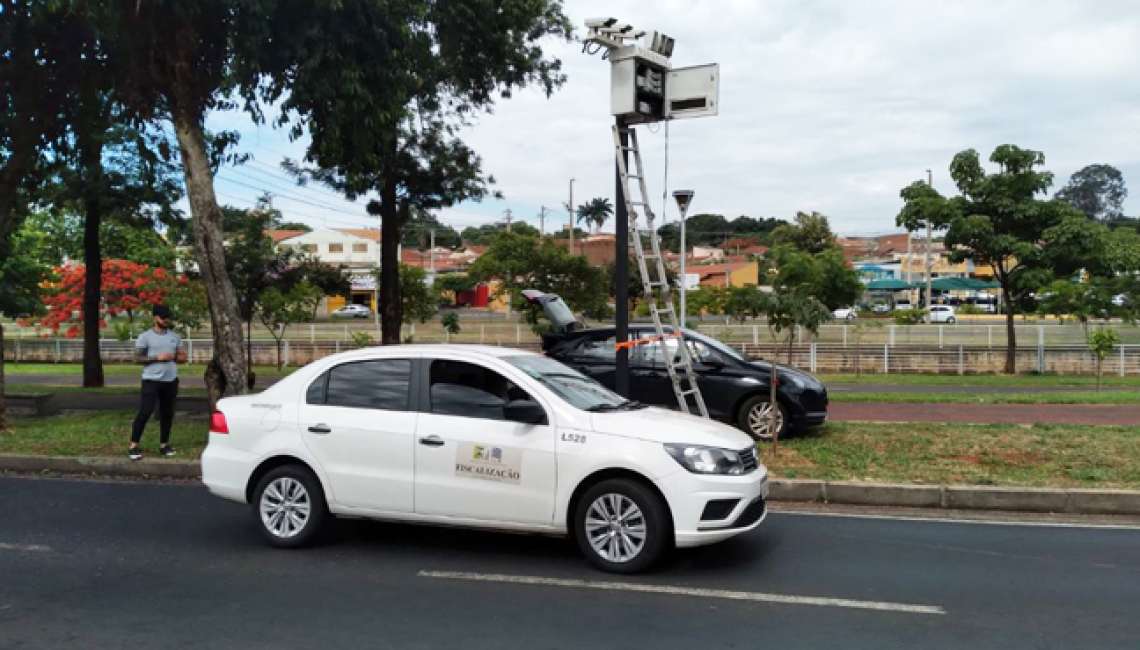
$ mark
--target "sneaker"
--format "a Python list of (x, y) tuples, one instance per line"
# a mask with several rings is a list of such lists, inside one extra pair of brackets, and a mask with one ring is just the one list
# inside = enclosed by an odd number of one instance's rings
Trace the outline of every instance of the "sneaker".
[(131, 447), (128, 452), (128, 457), (134, 461), (141, 460), (143, 456), (141, 448), (137, 447)]
[(160, 455), (166, 457), (170, 457), (174, 456), (178, 453), (174, 448), (169, 445), (161, 445), (159, 451)]

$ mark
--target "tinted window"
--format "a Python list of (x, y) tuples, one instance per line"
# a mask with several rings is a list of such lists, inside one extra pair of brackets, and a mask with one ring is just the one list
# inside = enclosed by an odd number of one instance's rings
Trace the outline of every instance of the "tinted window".
[(589, 360), (613, 363), (616, 357), (615, 344), (615, 337), (611, 337), (604, 339), (595, 339), (583, 341), (574, 352), (574, 356)]
[(533, 399), (529, 394), (498, 373), (478, 365), (459, 361), (436, 360), (432, 362), (430, 378), (431, 412), (435, 414), (498, 420), (504, 420), (502, 405), (509, 401)]
[(407, 360), (380, 360), (348, 363), (334, 367), (329, 372), (326, 404), (334, 406), (389, 410), (407, 410), (409, 401), (411, 378), (411, 362)]
[(329, 373), (325, 372), (309, 386), (306, 395), (306, 403), (311, 404), (324, 404), (326, 400), (326, 391)]

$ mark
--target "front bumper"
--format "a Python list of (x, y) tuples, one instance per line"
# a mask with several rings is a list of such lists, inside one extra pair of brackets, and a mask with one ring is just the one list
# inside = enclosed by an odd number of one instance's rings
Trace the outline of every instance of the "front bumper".
[[(674, 474), (661, 481), (659, 485), (669, 503), (674, 521), (675, 539), (677, 547), (691, 547), (716, 543), (754, 529), (760, 525), (767, 516), (766, 503), (768, 492), (768, 471), (762, 467), (750, 474), (742, 476), (716, 476), (695, 474), (685, 471)], [(726, 516), (715, 519), (706, 518), (706, 507), (712, 502), (736, 501)]]

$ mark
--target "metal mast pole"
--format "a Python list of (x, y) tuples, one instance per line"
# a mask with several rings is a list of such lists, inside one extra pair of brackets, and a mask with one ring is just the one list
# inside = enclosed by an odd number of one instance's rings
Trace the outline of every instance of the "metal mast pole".
[[(625, 194), (626, 190), (623, 186), (621, 171), (621, 166), (628, 162), (627, 148), (629, 144), (628, 129), (624, 117), (615, 117), (620, 140), (621, 165), (615, 159), (615, 206), (616, 228), (615, 290), (616, 324), (615, 341), (622, 343), (628, 340), (629, 301), (628, 296), (629, 270), (629, 217), (626, 205)], [(615, 390), (618, 394), (628, 399), (630, 394), (629, 381), (628, 348), (622, 347), (616, 351)]]
[[(932, 252), (932, 227), (929, 217), (926, 222), (927, 232), (925, 268), (926, 272), (926, 305), (928, 316), (928, 322), (930, 322), (930, 313), (932, 302), (932, 260), (931, 256)], [(932, 188), (932, 174), (931, 170), (927, 170), (928, 174), (928, 186)]]

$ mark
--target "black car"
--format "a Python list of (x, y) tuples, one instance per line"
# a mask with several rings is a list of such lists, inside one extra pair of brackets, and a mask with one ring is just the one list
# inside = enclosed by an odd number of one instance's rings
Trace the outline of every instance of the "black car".
[[(771, 439), (770, 409), (769, 405), (771, 363), (750, 357), (715, 339), (690, 330), (683, 330), (683, 337), (693, 362), (702, 396), (712, 418), (732, 424), (760, 440)], [(543, 337), (543, 350), (547, 355), (611, 388), (616, 384), (616, 327), (584, 327), (557, 295), (525, 290), (523, 295), (533, 304), (541, 306), (554, 328), (554, 332)], [(790, 368), (777, 366), (778, 429), (782, 437), (797, 428), (821, 425), (826, 421), (828, 401), (827, 389), (811, 374)], [(672, 339), (650, 341), (631, 347), (629, 353), (630, 399), (652, 405), (676, 409), (678, 405), (662, 354), (676, 354), (678, 340)], [(629, 340), (640, 340), (656, 337), (653, 324), (632, 323), (629, 327)]]

